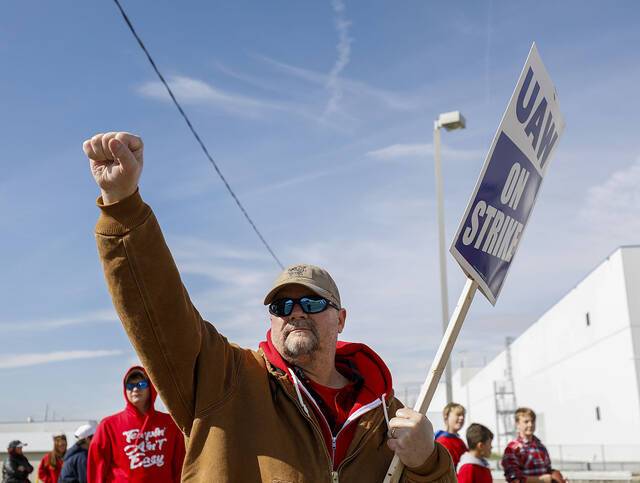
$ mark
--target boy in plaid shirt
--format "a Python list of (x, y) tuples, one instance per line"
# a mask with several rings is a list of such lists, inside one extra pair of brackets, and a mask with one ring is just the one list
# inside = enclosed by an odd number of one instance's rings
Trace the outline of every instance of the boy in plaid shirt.
[(549, 454), (546, 448), (538, 438), (534, 436), (536, 415), (531, 408), (521, 407), (515, 411), (515, 420), (518, 433), (517, 438), (509, 443), (506, 448), (502, 460), (502, 465), (507, 482), (512, 483), (567, 483), (560, 472), (552, 469)]

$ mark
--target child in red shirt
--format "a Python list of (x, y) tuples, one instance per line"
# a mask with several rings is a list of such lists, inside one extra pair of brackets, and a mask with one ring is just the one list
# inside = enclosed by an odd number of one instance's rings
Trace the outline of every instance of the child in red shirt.
[(489, 429), (482, 425), (475, 423), (469, 426), (466, 433), (466, 437), (469, 448), (469, 451), (463, 454), (459, 462), (457, 475), (459, 483), (492, 483), (492, 477), (488, 461), (485, 459), (491, 455), (493, 434)]
[(462, 405), (454, 402), (446, 404), (443, 410), (443, 416), (446, 430), (436, 432), (435, 436), (435, 440), (447, 449), (451, 456), (453, 461), (454, 467), (457, 467), (460, 457), (468, 450), (466, 445), (458, 433), (464, 425), (466, 411)]

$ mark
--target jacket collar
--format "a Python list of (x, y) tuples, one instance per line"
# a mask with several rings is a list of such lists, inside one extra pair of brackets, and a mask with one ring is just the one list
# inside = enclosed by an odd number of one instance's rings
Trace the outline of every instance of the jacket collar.
[(435, 435), (434, 438), (436, 439), (440, 437), (444, 437), (461, 439), (460, 435), (456, 433), (451, 433), (445, 430), (438, 430)]
[(483, 458), (479, 458), (475, 456), (469, 452), (465, 452), (461, 457), (458, 466), (459, 469), (462, 465), (467, 464), (472, 464), (483, 467), (488, 468), (490, 467), (489, 462)]
[(526, 439), (519, 435), (518, 435), (516, 439), (516, 441), (522, 445), (526, 445), (541, 446), (541, 442), (534, 434), (530, 439)]
[[(366, 404), (385, 395), (390, 399), (393, 394), (392, 378), (388, 368), (380, 356), (365, 344), (342, 341), (338, 341), (336, 345), (336, 358), (335, 363), (338, 370), (350, 380), (362, 378), (362, 387), (356, 405), (361, 406)], [(291, 365), (285, 360), (272, 343), (270, 329), (266, 335), (266, 340), (261, 342), (259, 346), (268, 365), (269, 371), (280, 376), (284, 376), (294, 383), (290, 369), (297, 373), (302, 370)]]

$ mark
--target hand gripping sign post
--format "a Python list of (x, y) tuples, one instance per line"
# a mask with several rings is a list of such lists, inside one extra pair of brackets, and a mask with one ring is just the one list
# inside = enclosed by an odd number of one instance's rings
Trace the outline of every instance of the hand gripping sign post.
[[(414, 408), (425, 415), (474, 296), (478, 287), (494, 306), (516, 252), (539, 191), (541, 183), (564, 128), (564, 123), (553, 84), (533, 43), (524, 67), (487, 155), (481, 173), (450, 249), (452, 254), (467, 276), (467, 280)], [(402, 470), (402, 464), (396, 455), (389, 468), (384, 483), (398, 483)]]

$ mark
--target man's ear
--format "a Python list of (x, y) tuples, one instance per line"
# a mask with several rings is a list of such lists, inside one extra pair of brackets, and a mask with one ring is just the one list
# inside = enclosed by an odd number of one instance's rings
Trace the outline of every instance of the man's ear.
[(344, 329), (346, 321), (347, 313), (346, 309), (342, 308), (341, 308), (338, 313), (338, 333), (342, 333)]

